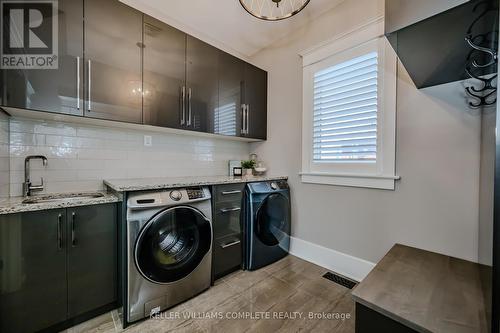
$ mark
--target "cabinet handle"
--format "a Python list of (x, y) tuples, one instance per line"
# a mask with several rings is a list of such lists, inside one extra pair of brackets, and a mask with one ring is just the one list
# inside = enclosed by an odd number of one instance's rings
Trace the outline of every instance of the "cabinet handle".
[(63, 246), (62, 233), (62, 214), (58, 214), (57, 229), (57, 242), (58, 250), (62, 250)]
[(246, 107), (246, 125), (245, 134), (249, 135), (249, 118), (250, 104), (247, 104)]
[(236, 240), (234, 241), (229, 243), (223, 244), (221, 244), (221, 248), (223, 249), (227, 249), (226, 248), (242, 243), (241, 242), (240, 240)]
[(77, 110), (80, 110), (80, 86), (81, 82), (80, 73), (80, 58), (79, 56), (76, 58), (77, 62)]
[(239, 207), (235, 207), (231, 208), (228, 208), (219, 210), (222, 212), (220, 213), (225, 213), (237, 211), (241, 210), (241, 208)]
[(223, 195), (227, 195), (238, 194), (242, 192), (241, 190), (234, 190), (230, 191), (224, 191), (220, 193)]
[(87, 109), (88, 111), (92, 111), (91, 90), (91, 72), (92, 74), (91, 65), (92, 63), (90, 59), (88, 61), (88, 105)]
[(241, 134), (245, 134), (245, 130), (246, 124), (245, 126), (246, 105), (244, 104), (241, 105), (242, 115), (242, 125)]
[(191, 126), (192, 124), (192, 107), (191, 103), (192, 99), (192, 90), (190, 87), (188, 90), (188, 115), (187, 126)]
[(183, 126), (185, 125), (185, 106), (186, 92), (186, 88), (187, 87), (183, 86), (181, 88), (181, 120), (180, 125)]
[(75, 247), (76, 245), (76, 239), (75, 235), (76, 213), (74, 212), (72, 212), (71, 229), (71, 237), (72, 247)]

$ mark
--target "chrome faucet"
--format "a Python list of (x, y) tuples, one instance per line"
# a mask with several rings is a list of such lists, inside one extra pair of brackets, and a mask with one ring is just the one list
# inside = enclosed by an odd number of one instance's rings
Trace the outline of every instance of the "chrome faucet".
[(34, 191), (42, 191), (44, 188), (44, 182), (42, 177), (41, 179), (41, 184), (39, 185), (32, 185), (30, 178), (30, 161), (34, 159), (41, 159), (44, 167), (45, 166), (47, 165), (47, 159), (45, 156), (39, 155), (33, 155), (31, 156), (27, 156), (25, 159), (25, 180), (23, 184), (23, 195), (26, 197), (31, 196), (31, 192)]

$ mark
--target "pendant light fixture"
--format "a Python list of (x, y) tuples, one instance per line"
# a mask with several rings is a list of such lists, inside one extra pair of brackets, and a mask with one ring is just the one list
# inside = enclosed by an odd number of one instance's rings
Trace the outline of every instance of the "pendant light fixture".
[(311, 0), (239, 0), (241, 5), (248, 13), (257, 18), (269, 21), (276, 21), (285, 19), (294, 16), (304, 9)]

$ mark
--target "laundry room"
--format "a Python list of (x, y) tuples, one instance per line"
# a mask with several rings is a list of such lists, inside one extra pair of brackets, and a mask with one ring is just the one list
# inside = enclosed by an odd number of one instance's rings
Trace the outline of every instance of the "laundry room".
[(68, 333), (169, 332), (500, 333), (500, 159), (497, 97), (499, 0), (217, 0), (171, 1), (149, 0), (0, 0), (0, 333), (64, 332)]

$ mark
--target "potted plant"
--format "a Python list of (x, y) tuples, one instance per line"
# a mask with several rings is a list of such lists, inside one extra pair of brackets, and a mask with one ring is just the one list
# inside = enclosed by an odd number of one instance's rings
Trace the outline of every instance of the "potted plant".
[(241, 162), (242, 168), (245, 169), (245, 175), (248, 176), (252, 176), (254, 167), (255, 167), (256, 163), (256, 161), (252, 160), (246, 160)]

